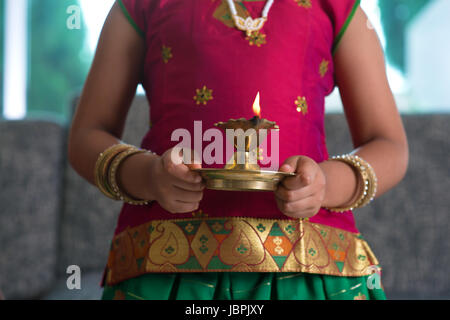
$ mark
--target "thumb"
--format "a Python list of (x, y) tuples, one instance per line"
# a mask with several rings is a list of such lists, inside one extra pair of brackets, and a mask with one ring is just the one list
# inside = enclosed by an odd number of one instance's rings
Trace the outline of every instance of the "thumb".
[[(189, 157), (184, 157), (184, 163), (190, 170), (195, 169), (201, 169), (202, 167), (200, 157), (197, 151), (190, 149), (189, 148), (190, 154), (190, 160)], [(188, 160), (190, 161), (185, 161)]]
[(167, 151), (168, 154), (163, 156), (163, 162), (164, 166), (172, 176), (174, 176), (182, 180), (187, 182), (196, 183), (201, 182), (201, 176), (196, 172), (189, 170), (199, 166), (196, 164), (184, 164), (183, 153), (181, 148), (176, 147)]
[(201, 164), (197, 164), (193, 163), (194, 164), (186, 164), (187, 167), (192, 170), (193, 169), (201, 169), (202, 167), (202, 165)]
[(201, 158), (196, 150), (184, 148), (182, 151), (183, 155), (183, 163), (190, 169), (197, 169), (202, 168), (201, 162)]
[(283, 164), (280, 168), (279, 171), (288, 173), (292, 173), (296, 172), (296, 171), (298, 156), (293, 156), (295, 157), (291, 157), (285, 160)]
[(305, 181), (305, 177), (303, 173), (303, 168), (307, 159), (301, 156), (296, 156), (287, 159), (284, 163), (280, 169), (280, 171), (287, 172), (293, 172), (298, 173), (294, 176), (285, 178), (282, 183), (283, 183), (284, 187), (290, 190), (300, 189), (308, 183)]

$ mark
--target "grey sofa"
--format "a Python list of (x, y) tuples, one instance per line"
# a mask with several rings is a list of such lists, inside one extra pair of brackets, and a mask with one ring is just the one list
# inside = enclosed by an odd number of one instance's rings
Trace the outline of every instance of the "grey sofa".
[[(100, 299), (102, 291), (99, 286), (111, 239), (120, 208), (120, 203), (107, 199), (100, 192), (77, 175), (68, 163), (66, 157), (68, 128), (44, 121), (2, 121), (0, 125), (0, 288), (7, 299)], [(450, 277), (447, 271), (450, 263), (450, 217), (449, 182), (450, 164), (449, 127), (450, 115), (403, 115), (410, 143), (410, 165), (406, 178), (394, 189), (381, 198), (374, 201), (370, 206), (355, 212), (358, 227), (371, 246), (383, 266), (382, 281), (388, 297), (392, 299), (450, 299)], [(148, 128), (148, 106), (144, 97), (138, 96), (131, 107), (123, 140), (138, 145)], [(329, 154), (338, 154), (351, 150), (351, 141), (343, 115), (329, 114), (326, 118)], [(69, 265), (78, 265), (81, 269), (81, 290), (69, 290), (66, 285), (67, 276), (66, 270)]]

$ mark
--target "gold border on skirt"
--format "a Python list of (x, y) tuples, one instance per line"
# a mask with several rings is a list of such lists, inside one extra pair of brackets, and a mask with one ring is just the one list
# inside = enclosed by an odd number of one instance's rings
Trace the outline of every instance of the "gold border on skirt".
[(163, 220), (154, 220), (136, 227), (128, 228), (114, 237), (112, 242), (107, 265), (106, 281), (107, 285), (114, 285), (124, 280), (148, 273), (197, 272), (301, 272), (339, 276), (361, 276), (373, 274), (373, 266), (378, 266), (378, 261), (366, 242), (360, 235), (332, 227), (304, 220), (288, 220), (234, 217), (222, 218), (211, 218), (198, 218)]

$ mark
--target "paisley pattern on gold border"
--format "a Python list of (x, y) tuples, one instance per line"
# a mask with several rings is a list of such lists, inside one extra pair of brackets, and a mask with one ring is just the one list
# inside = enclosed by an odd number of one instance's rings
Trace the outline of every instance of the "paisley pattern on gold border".
[(147, 273), (186, 272), (302, 272), (340, 276), (360, 276), (373, 274), (371, 267), (379, 263), (364, 239), (358, 234), (304, 220), (286, 220), (230, 217), (232, 218), (195, 218), (171, 220), (156, 220), (133, 228), (129, 228), (114, 237), (112, 243), (107, 265), (106, 284), (111, 285)]

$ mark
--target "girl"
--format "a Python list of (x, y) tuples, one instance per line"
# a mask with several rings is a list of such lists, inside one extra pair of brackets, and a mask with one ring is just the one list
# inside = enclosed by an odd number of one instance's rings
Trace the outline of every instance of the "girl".
[[(355, 227), (352, 209), (364, 206), (396, 185), (404, 177), (408, 160), (408, 146), (402, 123), (386, 78), (384, 57), (378, 40), (357, 0), (241, 0), (117, 0), (107, 18), (71, 129), (69, 151), (70, 162), (77, 172), (111, 198), (124, 201), (112, 243), (105, 274), (103, 299), (385, 299), (383, 290), (374, 279), (374, 270), (378, 272), (378, 261)], [(181, 163), (171, 158), (171, 133), (179, 127), (193, 131), (194, 121), (202, 121), (204, 131), (218, 121), (252, 116), (251, 102), (259, 90), (264, 117), (280, 125), (279, 157), (282, 171), (297, 173), (295, 177), (285, 178), (270, 198), (267, 193), (206, 190), (199, 174), (191, 169), (200, 166)], [(338, 85), (355, 148), (352, 153), (339, 158), (330, 157), (327, 153), (324, 130), (324, 98)], [(129, 107), (139, 83), (143, 83), (151, 108), (151, 125), (139, 148), (127, 145), (120, 140)], [(244, 23), (247, 18), (254, 19), (254, 23)]]

